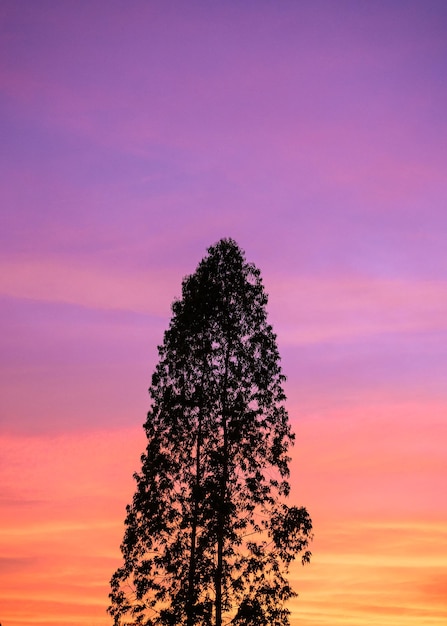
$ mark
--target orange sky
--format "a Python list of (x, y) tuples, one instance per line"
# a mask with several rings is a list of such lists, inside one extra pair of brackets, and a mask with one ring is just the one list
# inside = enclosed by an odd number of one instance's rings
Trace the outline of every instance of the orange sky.
[[(309, 415), (297, 425), (298, 440), (292, 463), (293, 500), (310, 508), (315, 526), (314, 556), (310, 566), (294, 566), (292, 576), (300, 595), (292, 604), (292, 624), (311, 626), (334, 624), (410, 626), (418, 624), (443, 625), (447, 614), (447, 531), (443, 497), (445, 473), (445, 406), (406, 405), (352, 410), (350, 414)], [(14, 626), (37, 624), (109, 624), (104, 611), (108, 592), (107, 580), (120, 560), (118, 547), (123, 533), (124, 506), (130, 499), (133, 488), (131, 477), (144, 443), (143, 433), (136, 428), (54, 436), (3, 436), (1, 482), (8, 497), (2, 505), (0, 597), (3, 624)], [(423, 411), (424, 424), (419, 420)]]

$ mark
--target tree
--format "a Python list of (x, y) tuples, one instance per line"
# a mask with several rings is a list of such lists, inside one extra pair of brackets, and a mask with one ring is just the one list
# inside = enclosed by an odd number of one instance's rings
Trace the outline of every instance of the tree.
[(258, 268), (246, 262), (243, 253), (232, 239), (223, 239), (210, 249), (193, 274), (182, 280), (182, 299), (173, 302), (173, 316), (159, 351), (159, 359), (150, 386), (151, 407), (144, 426), (148, 441), (140, 472), (134, 475), (136, 488), (132, 504), (128, 506), (122, 550), (124, 563), (112, 576), (109, 611), (115, 626), (130, 624), (149, 626), (222, 626), (223, 622), (235, 625), (286, 626), (289, 613), (284, 603), (295, 594), (286, 579), (289, 564), (301, 551), (303, 563), (310, 559), (309, 544), (313, 524), (305, 508), (285, 505), (289, 489), (288, 451), (294, 438), (289, 425), (276, 338), (266, 316), (267, 299)]

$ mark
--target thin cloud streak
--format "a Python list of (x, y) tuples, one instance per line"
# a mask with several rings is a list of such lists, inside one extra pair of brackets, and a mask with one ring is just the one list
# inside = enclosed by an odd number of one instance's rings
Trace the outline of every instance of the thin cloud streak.
[[(339, 276), (321, 278), (301, 276), (287, 279), (270, 275), (270, 309), (281, 329), (282, 342), (296, 344), (365, 336), (387, 332), (415, 332), (446, 331), (447, 299), (447, 283), (436, 280), (431, 281)], [(1, 261), (0, 294), (10, 297), (53, 302), (63, 302), (95, 309), (117, 309), (166, 317), (167, 311), (166, 303), (180, 296), (179, 271), (144, 270), (114, 270), (113, 275), (107, 267), (95, 267), (48, 259), (29, 261)]]

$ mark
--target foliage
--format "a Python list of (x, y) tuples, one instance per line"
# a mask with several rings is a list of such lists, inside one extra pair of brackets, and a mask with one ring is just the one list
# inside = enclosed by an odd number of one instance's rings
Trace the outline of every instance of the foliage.
[(122, 550), (124, 562), (112, 577), (109, 612), (116, 626), (128, 623), (150, 626), (217, 626), (230, 622), (236, 625), (283, 626), (289, 622), (285, 602), (295, 594), (285, 578), (289, 564), (300, 551), (304, 562), (309, 560), (308, 544), (313, 526), (305, 508), (287, 507), (284, 501), (289, 493), (288, 451), (293, 439), (284, 402), (283, 382), (275, 336), (265, 314), (267, 301), (258, 268), (247, 262), (235, 241), (225, 238), (210, 248), (194, 274), (183, 279), (181, 299), (172, 303), (173, 316), (159, 351), (159, 359), (150, 386), (151, 407), (144, 426), (148, 441), (140, 472), (135, 474), (136, 490), (132, 504), (128, 506)]

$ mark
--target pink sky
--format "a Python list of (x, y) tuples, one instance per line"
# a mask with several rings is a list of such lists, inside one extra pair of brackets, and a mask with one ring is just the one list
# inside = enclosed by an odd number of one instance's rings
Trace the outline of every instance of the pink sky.
[(193, 271), (209, 246), (225, 235), (233, 237), (262, 271), (287, 381), (288, 409), (298, 438), (292, 461), (293, 503), (306, 505), (316, 522), (312, 565), (292, 569), (299, 597), (292, 605), (292, 626), (441, 626), (447, 622), (447, 384), (447, 115), (447, 9), (444, 1), (232, 1), (200, 2), (3, 0), (0, 7), (0, 121), (2, 138), (0, 196), (0, 620), (3, 626), (29, 626), (35, 624), (106, 626), (108, 580), (119, 562), (125, 507), (133, 493), (132, 475), (144, 446), (143, 423), (148, 406), (147, 390), (172, 300), (180, 294), (182, 276)]

